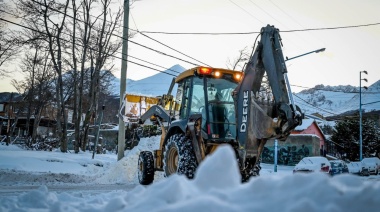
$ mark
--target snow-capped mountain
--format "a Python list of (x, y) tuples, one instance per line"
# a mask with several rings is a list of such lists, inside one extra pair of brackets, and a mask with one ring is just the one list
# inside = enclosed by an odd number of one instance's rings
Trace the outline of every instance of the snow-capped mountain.
[[(294, 94), (294, 99), (297, 105), (301, 107), (306, 114), (318, 113), (326, 117), (338, 115), (344, 113), (351, 111), (358, 111), (360, 98), (359, 87), (355, 87), (350, 85), (342, 86), (330, 86), (318, 85), (313, 88), (301, 91), (301, 92)], [(361, 96), (362, 100), (362, 109), (366, 112), (372, 111), (376, 111), (380, 110), (380, 80), (368, 87), (368, 91), (362, 88), (362, 92)]]
[[(143, 79), (139, 80), (135, 80), (127, 79), (127, 86), (126, 90), (127, 94), (131, 94), (151, 96), (160, 96), (167, 93), (171, 83), (174, 77), (186, 69), (179, 65), (175, 65), (170, 68), (164, 71)], [(115, 77), (111, 87), (112, 93), (116, 96), (120, 94), (120, 79)], [(174, 87), (172, 91), (172, 95), (176, 95), (176, 87)]]
[[(298, 93), (294, 93), (293, 98), (295, 102), (307, 116), (316, 113), (317, 113), (325, 117), (334, 116), (352, 111), (358, 111), (359, 107), (359, 87), (348, 85), (331, 86), (327, 85), (318, 85), (313, 88), (304, 90)], [(177, 75), (186, 69), (179, 65), (175, 65), (167, 70), (146, 78), (140, 80), (136, 80), (127, 79), (127, 93), (150, 96), (160, 96), (167, 93), (171, 82), (174, 76), (171, 75)], [(365, 112), (376, 111), (380, 111), (380, 84), (380, 80), (368, 87), (368, 90), (362, 89), (362, 108)], [(120, 79), (115, 78), (111, 87), (115, 96), (119, 96), (120, 83)], [(175, 85), (171, 95), (175, 95), (177, 89)]]

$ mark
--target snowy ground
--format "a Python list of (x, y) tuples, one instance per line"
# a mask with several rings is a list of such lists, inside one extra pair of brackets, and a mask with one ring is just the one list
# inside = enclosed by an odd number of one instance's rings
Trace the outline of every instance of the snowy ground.
[(332, 177), (322, 174), (292, 174), (292, 167), (279, 166), (278, 171), (274, 172), (273, 165), (262, 164), (261, 176), (252, 179), (247, 183), (241, 184), (237, 164), (235, 163), (233, 151), (228, 147), (222, 147), (204, 161), (198, 169), (194, 180), (188, 180), (184, 177), (175, 175), (168, 178), (163, 178), (161, 173), (156, 173), (154, 183), (149, 186), (142, 186), (138, 184), (136, 173), (138, 155), (141, 150), (152, 150), (158, 147), (159, 136), (140, 140), (140, 145), (125, 153), (125, 157), (118, 162), (114, 153), (95, 155), (95, 159), (91, 159), (93, 154), (87, 152), (78, 154), (54, 152), (26, 151), (14, 146), (0, 145), (0, 211), (177, 211), (306, 211), (378, 211), (380, 206), (380, 176), (361, 177), (352, 175), (340, 175)]

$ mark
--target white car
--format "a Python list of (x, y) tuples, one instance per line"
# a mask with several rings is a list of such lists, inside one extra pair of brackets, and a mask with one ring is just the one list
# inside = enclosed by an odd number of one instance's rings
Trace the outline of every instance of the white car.
[(347, 164), (349, 172), (349, 173), (354, 174), (360, 175), (363, 176), (368, 176), (370, 175), (368, 169), (368, 165), (365, 164), (359, 161), (360, 162), (351, 162)]
[(378, 174), (380, 170), (380, 159), (377, 157), (369, 157), (371, 158), (366, 158), (362, 159), (362, 162), (366, 164), (368, 167), (370, 175), (371, 174), (373, 174), (378, 175)]
[(314, 156), (312, 157), (306, 157), (301, 160), (295, 167), (293, 170), (293, 173), (299, 173), (316, 172), (320, 172), (329, 173), (331, 168), (330, 162), (327, 159), (327, 158), (320, 156)]

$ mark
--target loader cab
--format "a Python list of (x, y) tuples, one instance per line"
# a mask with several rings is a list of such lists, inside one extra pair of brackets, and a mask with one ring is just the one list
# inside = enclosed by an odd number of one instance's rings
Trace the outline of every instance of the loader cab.
[(202, 67), (199, 67), (185, 71), (177, 77), (176, 82), (178, 83), (177, 100), (180, 105), (179, 120), (187, 120), (193, 114), (202, 114), (202, 134), (203, 138), (217, 143), (225, 141), (227, 139), (236, 139), (236, 127), (234, 101), (231, 94), (238, 84), (241, 78), (241, 72), (223, 69), (206, 68)]

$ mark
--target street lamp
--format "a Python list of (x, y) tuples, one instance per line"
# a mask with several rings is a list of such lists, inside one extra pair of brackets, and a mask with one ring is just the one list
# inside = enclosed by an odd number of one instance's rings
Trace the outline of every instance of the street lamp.
[[(361, 74), (363, 73), (367, 75), (368, 75), (368, 72), (364, 70), (365, 71), (360, 71), (360, 75), (359, 88), (359, 115), (360, 119), (359, 123), (360, 145), (360, 161), (362, 161), (362, 107), (361, 94), (361, 90), (362, 86), (361, 85), (361, 81), (363, 80), (367, 82), (368, 82), (366, 78), (363, 78), (362, 80)], [(368, 89), (365, 85), (363, 88)]]
[[(285, 81), (288, 88), (288, 95), (290, 99), (290, 101), (294, 111), (296, 111), (296, 110), (293, 97), (292, 94), (292, 93), (289, 81), (287, 75), (286, 71), (284, 74)], [(286, 62), (290, 60), (298, 58), (312, 53), (317, 53), (324, 52), (326, 48), (323, 48), (316, 50), (305, 53), (291, 58), (286, 57), (285, 63)]]
[(288, 61), (299, 57), (307, 55), (313, 53), (317, 53), (324, 52), (326, 48), (323, 48), (316, 50), (302, 54), (291, 58), (286, 57), (286, 60), (284, 61)]

